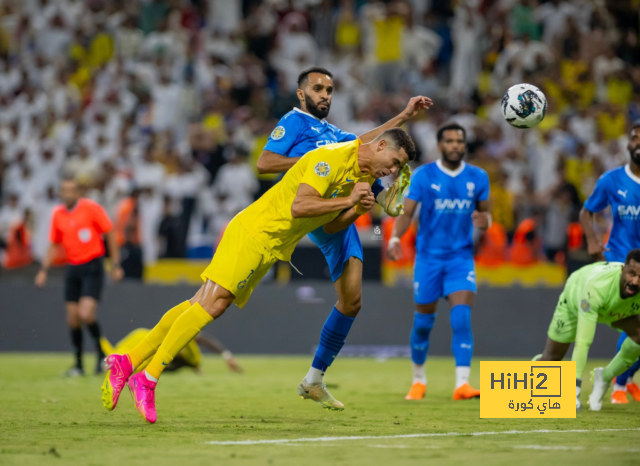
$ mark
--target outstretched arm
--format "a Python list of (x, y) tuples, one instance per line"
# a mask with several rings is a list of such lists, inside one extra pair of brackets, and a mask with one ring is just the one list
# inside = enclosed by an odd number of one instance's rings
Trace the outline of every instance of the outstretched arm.
[(407, 106), (402, 112), (380, 126), (370, 131), (359, 136), (359, 138), (364, 144), (371, 142), (384, 132), (389, 129), (401, 126), (416, 115), (423, 109), (427, 109), (434, 104), (430, 98), (422, 96), (417, 96), (412, 98), (411, 98)]
[(264, 174), (281, 173), (286, 171), (292, 167), (301, 157), (289, 157), (267, 150), (263, 150), (257, 162), (257, 168), (258, 174)]
[(223, 345), (221, 341), (214, 337), (204, 334), (202, 332), (195, 337), (196, 342), (200, 347), (206, 348), (215, 353), (222, 355), (229, 369), (235, 372), (243, 373), (243, 369), (238, 365), (230, 350), (229, 350)]

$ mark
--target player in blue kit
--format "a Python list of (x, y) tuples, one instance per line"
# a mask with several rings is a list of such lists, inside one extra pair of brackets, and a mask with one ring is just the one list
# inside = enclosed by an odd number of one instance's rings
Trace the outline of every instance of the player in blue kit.
[[(327, 234), (321, 227), (309, 234), (313, 242), (321, 248), (329, 266), (332, 280), (338, 295), (338, 300), (323, 327), (317, 351), (308, 373), (298, 387), (298, 394), (305, 399), (312, 399), (328, 409), (341, 410), (345, 407), (329, 393), (323, 381), (324, 374), (335, 358), (344, 344), (353, 322), (361, 307), (363, 249), (356, 229), (353, 225), (335, 234)], [(331, 106), (333, 87), (333, 75), (325, 68), (315, 67), (304, 71), (299, 75), (297, 95), (300, 102), (300, 109), (295, 108), (284, 116), (273, 131), (257, 163), (257, 167), (260, 174), (285, 172), (295, 164), (299, 158), (308, 152), (325, 145), (355, 140), (358, 136), (343, 131), (326, 121)], [(419, 96), (411, 99), (404, 111), (381, 126), (358, 137), (364, 143), (370, 142), (387, 130), (402, 125), (420, 111), (432, 105), (432, 100)], [(387, 213), (392, 216), (400, 215), (402, 207), (402, 189), (397, 198), (387, 200), (387, 193), (378, 179), (371, 189), (378, 203), (384, 206)], [(410, 172), (407, 167), (398, 177), (396, 184), (408, 183)]]
[(466, 136), (464, 128), (453, 122), (440, 128), (437, 133), (438, 145), (442, 157), (438, 161), (421, 166), (414, 172), (409, 190), (404, 199), (404, 212), (395, 222), (387, 253), (392, 261), (401, 258), (400, 238), (409, 228), (418, 203), (421, 203), (416, 249), (417, 253), (414, 271), (414, 295), (416, 308), (410, 340), (413, 365), (413, 383), (406, 400), (417, 400), (425, 397), (427, 382), (425, 365), (429, 344), (429, 336), (435, 322), (437, 301), (443, 296), (451, 303), (450, 321), (453, 332), (452, 349), (456, 365), (456, 383), (453, 400), (467, 399), (481, 396), (480, 392), (468, 384), (473, 348), (473, 341), (470, 316), (476, 287), (475, 265), (473, 256), (474, 246), (472, 236), (474, 227), (485, 230), (491, 225), (491, 219), (488, 211), (489, 180), (485, 171), (462, 161), (466, 153)]
[[(629, 134), (628, 150), (630, 155), (630, 164), (611, 170), (601, 176), (596, 185), (593, 192), (586, 202), (580, 214), (580, 218), (588, 244), (588, 251), (594, 259), (620, 262), (624, 262), (628, 252), (640, 246), (640, 121), (634, 123)], [(640, 402), (640, 389), (637, 384), (633, 383), (633, 376), (640, 367), (640, 359), (628, 370), (616, 378), (612, 394), (612, 404), (628, 403), (627, 392), (636, 400)], [(593, 228), (593, 214), (611, 205), (613, 216), (613, 224), (607, 246), (605, 248), (596, 235)], [(627, 336), (624, 332), (620, 335), (617, 347), (618, 352)]]

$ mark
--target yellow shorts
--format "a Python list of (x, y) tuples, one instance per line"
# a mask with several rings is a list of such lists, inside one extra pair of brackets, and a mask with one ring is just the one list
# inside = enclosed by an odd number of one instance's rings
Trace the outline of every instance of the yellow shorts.
[(210, 264), (200, 276), (205, 281), (209, 279), (229, 291), (236, 297), (234, 302), (240, 309), (246, 304), (256, 286), (278, 259), (271, 254), (269, 250), (255, 240), (238, 220), (234, 218), (227, 227)]

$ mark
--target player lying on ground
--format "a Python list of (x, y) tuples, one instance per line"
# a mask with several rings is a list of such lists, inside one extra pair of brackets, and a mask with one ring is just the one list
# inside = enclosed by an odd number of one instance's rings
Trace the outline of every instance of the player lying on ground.
[[(109, 369), (103, 385), (103, 404), (108, 411), (114, 409), (122, 389), (127, 384), (140, 414), (149, 422), (156, 422), (155, 391), (157, 382), (163, 370), (195, 335), (216, 318), (220, 317), (233, 302), (241, 308), (246, 304), (254, 288), (277, 260), (289, 261), (296, 245), (305, 235), (323, 225), (326, 233), (338, 232), (352, 224), (359, 215), (356, 211), (369, 211), (375, 203), (371, 189), (373, 180), (399, 172), (409, 161), (415, 159), (415, 148), (409, 134), (395, 127), (368, 144), (357, 141), (325, 146), (310, 152), (300, 159), (284, 176), (281, 180), (258, 200), (236, 216), (229, 224), (210, 264), (202, 275), (204, 283), (194, 297), (169, 310), (144, 340), (126, 355), (109, 355), (107, 362)], [(323, 383), (307, 385), (305, 395), (328, 408), (339, 409)], [(131, 375), (142, 362), (155, 354), (145, 371)], [(345, 340), (335, 339), (332, 343), (335, 352), (327, 357), (336, 357)]]
[(425, 396), (427, 384), (425, 365), (429, 346), (429, 337), (435, 321), (437, 302), (443, 296), (451, 303), (450, 322), (453, 333), (451, 348), (455, 359), (456, 383), (452, 399), (459, 400), (480, 397), (480, 391), (471, 387), (468, 382), (473, 351), (473, 340), (471, 324), (471, 310), (476, 290), (473, 235), (474, 227), (485, 230), (490, 226), (490, 216), (488, 212), (489, 180), (485, 171), (480, 168), (467, 164), (463, 160), (466, 153), (466, 136), (464, 128), (455, 123), (441, 126), (437, 132), (438, 148), (442, 156), (438, 161), (419, 167), (412, 178), (412, 183), (404, 201), (405, 211), (395, 222), (388, 248), (388, 255), (394, 261), (401, 257), (400, 237), (408, 230), (418, 204), (421, 203), (420, 216), (417, 237), (414, 277), (414, 296), (416, 307), (410, 341), (413, 366), (413, 380), (411, 388), (405, 399), (418, 400)]
[[(605, 369), (597, 369), (594, 373), (597, 382), (610, 384), (613, 378), (629, 368), (640, 356), (640, 294), (640, 249), (634, 249), (629, 252), (624, 263), (614, 262), (600, 262), (585, 266), (571, 274), (560, 297), (548, 331), (548, 337), (543, 354), (536, 359), (540, 361), (559, 361), (563, 359), (571, 343), (575, 343), (572, 358), (576, 363), (577, 409), (581, 409), (580, 396), (582, 375), (587, 361), (589, 348), (594, 339), (597, 323), (603, 323), (625, 332), (628, 336), (617, 355)], [(600, 410), (603, 396), (607, 390), (594, 386), (594, 391), (589, 399), (591, 410)]]
[[(173, 360), (170, 365), (165, 368), (165, 371), (175, 371), (183, 367), (189, 367), (195, 369), (199, 374), (201, 371), (201, 364), (202, 356), (199, 346), (203, 347), (208, 349), (213, 352), (222, 356), (230, 370), (239, 373), (244, 372), (238, 364), (230, 351), (216, 338), (206, 335), (201, 332), (192, 340), (188, 343), (185, 347)], [(118, 354), (126, 354), (134, 348), (150, 333), (150, 329), (140, 328), (132, 331), (121, 340), (116, 343), (115, 347), (103, 336), (100, 341), (101, 347), (105, 355)], [(150, 356), (136, 368), (136, 372), (143, 371), (151, 360)]]
[[(595, 260), (623, 262), (628, 252), (640, 244), (640, 217), (635, 212), (640, 201), (640, 122), (635, 122), (630, 130), (627, 148), (630, 156), (629, 164), (611, 170), (602, 175), (580, 213), (580, 218), (588, 244), (588, 251)], [(635, 373), (640, 367), (639, 359), (630, 369), (617, 377), (615, 383), (612, 394), (612, 403), (628, 403), (627, 396), (627, 390), (636, 401), (640, 401), (640, 389), (632, 380)], [(610, 204), (613, 216), (613, 222), (607, 246), (603, 247), (602, 242), (597, 236), (593, 228), (593, 213), (604, 210)], [(618, 340), (617, 351), (619, 351), (626, 338), (624, 331)]]
[[(404, 111), (381, 126), (357, 137), (353, 134), (342, 131), (325, 120), (329, 113), (332, 101), (333, 89), (333, 75), (326, 69), (315, 67), (304, 71), (299, 75), (297, 94), (301, 109), (295, 108), (284, 116), (273, 131), (257, 163), (259, 173), (281, 173), (289, 169), (306, 153), (321, 146), (360, 139), (364, 143), (370, 142), (388, 129), (400, 126), (431, 105), (431, 100), (422, 96), (412, 97)], [(316, 353), (309, 370), (298, 389), (299, 395), (306, 399), (309, 385), (322, 383), (325, 372), (332, 363), (337, 352), (334, 342), (345, 340), (361, 307), (363, 256), (363, 250), (355, 224), (337, 233), (327, 235), (321, 227), (308, 234), (313, 242), (320, 247), (327, 261), (338, 299), (323, 327)], [(410, 171), (407, 165), (390, 190), (384, 190), (380, 181), (376, 179), (371, 188), (377, 203), (383, 206), (387, 214), (394, 217), (400, 214), (402, 207), (402, 193), (409, 183)], [(338, 409), (344, 407), (335, 399), (333, 403)]]

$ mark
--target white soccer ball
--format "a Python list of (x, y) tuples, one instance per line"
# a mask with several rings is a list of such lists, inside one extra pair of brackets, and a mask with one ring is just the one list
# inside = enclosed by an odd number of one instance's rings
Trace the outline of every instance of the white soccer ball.
[(517, 128), (532, 128), (539, 124), (544, 118), (547, 107), (547, 100), (543, 92), (538, 87), (524, 83), (515, 85), (508, 89), (503, 98), (502, 103), (502, 112), (505, 119), (509, 124)]

